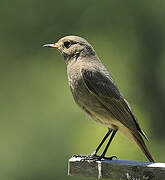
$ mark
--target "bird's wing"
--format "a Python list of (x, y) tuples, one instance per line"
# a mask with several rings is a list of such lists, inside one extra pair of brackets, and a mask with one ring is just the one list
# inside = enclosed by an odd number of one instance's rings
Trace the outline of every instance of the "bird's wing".
[(81, 69), (82, 78), (83, 78), (85, 84), (88, 89), (99, 101), (111, 114), (125, 126), (129, 129), (130, 129), (133, 134), (137, 132), (137, 130), (141, 134), (148, 140), (146, 136), (142, 130), (141, 129), (129, 105), (125, 99), (123, 97), (120, 92), (118, 88), (114, 83), (110, 76), (106, 76), (106, 75), (98, 71), (94, 70)]

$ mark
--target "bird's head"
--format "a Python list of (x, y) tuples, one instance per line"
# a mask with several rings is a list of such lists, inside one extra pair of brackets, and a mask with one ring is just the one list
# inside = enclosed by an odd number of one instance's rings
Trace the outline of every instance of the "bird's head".
[(65, 60), (65, 61), (69, 61), (70, 59), (77, 58), (80, 56), (91, 56), (95, 55), (95, 52), (92, 46), (84, 39), (78, 36), (67, 36), (62, 38), (56, 43), (43, 45), (45, 46), (42, 47), (47, 47), (54, 48), (58, 49), (63, 56)]

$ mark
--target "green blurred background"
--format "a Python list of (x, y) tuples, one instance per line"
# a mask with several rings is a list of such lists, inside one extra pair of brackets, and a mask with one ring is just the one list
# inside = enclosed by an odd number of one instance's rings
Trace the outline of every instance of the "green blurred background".
[[(130, 0), (125, 1), (121, 0), (102, 1), (86, 0), (82, 1), (74, 0), (65, 0), (61, 1), (53, 0), (17, 0), (13, 1), (1, 0), (0, 13), (1, 24), (0, 27), (0, 87), (0, 179), (7, 180), (32, 180), (75, 179), (75, 177), (67, 177), (67, 161), (74, 154), (89, 154), (94, 150), (106, 132), (106, 128), (99, 125), (92, 121), (75, 105), (67, 83), (66, 68), (63, 59), (57, 51), (40, 47), (44, 44), (54, 42), (66, 35), (78, 35), (87, 39), (94, 47), (98, 55), (112, 74), (121, 90), (131, 105), (142, 127), (151, 141), (147, 144), (150, 150), (157, 161), (165, 161), (164, 151), (165, 151), (164, 111), (165, 103), (165, 83), (164, 79), (165, 73), (165, 2), (160, 0), (155, 1), (143, 0), (134, 1)], [(145, 157), (135, 144), (131, 143), (118, 132), (108, 154), (115, 155), (121, 159), (147, 161)], [(77, 177), (76, 179), (85, 179)]]

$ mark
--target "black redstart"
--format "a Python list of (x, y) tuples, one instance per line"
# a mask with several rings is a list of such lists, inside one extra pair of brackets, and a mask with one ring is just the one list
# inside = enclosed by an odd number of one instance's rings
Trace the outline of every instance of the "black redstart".
[[(143, 139), (149, 140), (141, 129), (137, 120), (128, 103), (120, 92), (119, 89), (108, 71), (97, 56), (92, 46), (84, 39), (80, 37), (76, 36), (67, 36), (60, 39), (57, 43), (44, 45), (44, 47), (49, 47), (58, 49), (63, 56), (67, 66), (67, 70), (69, 85), (75, 101), (91, 118), (100, 123), (104, 125), (108, 128), (108, 132), (94, 152), (88, 157), (92, 159), (97, 159), (106, 158), (105, 155), (110, 144), (115, 134), (119, 130), (131, 140), (135, 142), (145, 154), (149, 161), (154, 162), (154, 160), (152, 156), (147, 148)], [(101, 156), (97, 156), (98, 151), (107, 138), (112, 132), (112, 134)], [(113, 156), (108, 159), (111, 159), (115, 156)]]

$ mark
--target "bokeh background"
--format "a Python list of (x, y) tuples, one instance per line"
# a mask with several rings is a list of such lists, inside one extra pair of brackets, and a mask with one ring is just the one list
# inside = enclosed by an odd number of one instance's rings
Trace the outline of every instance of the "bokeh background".
[[(89, 119), (74, 103), (67, 83), (66, 68), (63, 59), (57, 51), (40, 47), (44, 44), (54, 42), (66, 35), (78, 35), (87, 39), (94, 47), (98, 55), (112, 74), (121, 90), (131, 105), (143, 129), (149, 137), (150, 141), (147, 145), (157, 161), (165, 162), (164, 150), (165, 152), (165, 122), (164, 118), (165, 98), (165, 25), (164, 21), (165, 15), (165, 2), (160, 0), (153, 1), (145, 0), (134, 1), (130, 0), (124, 1), (120, 0), (102, 1), (86, 0), (82, 1), (72, 0), (65, 0), (61, 1), (55, 0), (17, 0), (13, 1), (1, 0), (0, 11), (0, 18), (1, 22), (0, 29), (0, 179), (7, 180), (41, 180), (66, 179), (73, 180), (75, 177), (67, 177), (67, 163), (69, 158), (74, 154), (89, 154), (94, 150), (106, 132), (106, 128), (97, 124)], [(115, 138), (108, 154), (115, 155), (121, 159), (147, 161), (145, 157), (135, 144), (130, 143), (122, 134), (118, 133)], [(82, 178), (76, 177), (81, 180)]]

